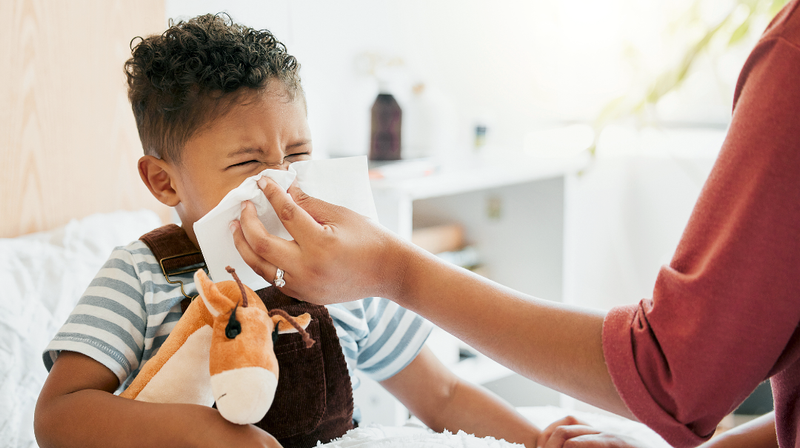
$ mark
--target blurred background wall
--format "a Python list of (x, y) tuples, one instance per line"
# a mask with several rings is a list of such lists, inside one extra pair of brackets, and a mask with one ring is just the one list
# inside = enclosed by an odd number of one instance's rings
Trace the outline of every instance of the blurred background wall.
[[(378, 79), (383, 79), (402, 105), (409, 107), (415, 96), (413, 86), (423, 84), (425, 99), (437, 106), (437, 132), (446, 134), (438, 151), (463, 149), (470, 144), (473, 124), (486, 122), (493, 145), (521, 149), (530, 130), (568, 122), (592, 122), (614, 100), (645, 97), (655, 80), (679, 69), (689, 50), (713, 28), (722, 24), (722, 31), (701, 51), (683, 81), (682, 88), (669, 93), (649, 111), (662, 123), (700, 125), (724, 128), (729, 120), (732, 92), (738, 73), (751, 46), (766, 24), (765, 1), (627, 0), (490, 1), (486, 0), (389, 1), (345, 0), (336, 2), (273, 0), (166, 0), (166, 17), (179, 19), (209, 12), (227, 11), (235, 20), (254, 27), (271, 29), (300, 60), (317, 150), (338, 156), (367, 152), (368, 110), (378, 90)], [(738, 33), (732, 46), (729, 38)]]

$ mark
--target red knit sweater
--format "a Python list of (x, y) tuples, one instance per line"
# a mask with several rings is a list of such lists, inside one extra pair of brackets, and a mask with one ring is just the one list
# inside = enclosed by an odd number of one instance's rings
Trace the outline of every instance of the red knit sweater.
[(696, 446), (711, 436), (718, 422), (737, 407), (761, 381), (771, 378), (776, 411), (776, 426), (781, 447), (800, 447), (800, 246), (800, 10), (800, 0), (792, 0), (773, 20), (747, 61), (737, 83), (731, 127), (715, 165), (703, 189), (671, 263), (660, 270), (653, 292), (653, 299), (613, 309), (604, 320), (603, 347), (610, 374), (623, 400), (638, 419), (660, 433), (668, 442), (678, 447)]

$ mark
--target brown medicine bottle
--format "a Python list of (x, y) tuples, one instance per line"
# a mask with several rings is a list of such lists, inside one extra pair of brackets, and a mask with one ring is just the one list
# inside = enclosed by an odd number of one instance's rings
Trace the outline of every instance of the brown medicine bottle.
[(371, 111), (371, 130), (369, 159), (378, 161), (393, 160), (399, 160), (401, 157), (401, 136), (402, 110), (394, 97), (388, 93), (380, 93), (373, 104)]

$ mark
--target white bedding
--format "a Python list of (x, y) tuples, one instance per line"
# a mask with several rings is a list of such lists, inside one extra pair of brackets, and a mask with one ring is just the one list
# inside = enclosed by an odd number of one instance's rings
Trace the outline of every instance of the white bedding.
[[(407, 447), (438, 448), (444, 447), (465, 448), (519, 448), (523, 445), (509, 443), (504, 440), (497, 440), (491, 437), (479, 438), (462, 432), (441, 434), (430, 431), (415, 420), (402, 427), (390, 427), (378, 425), (371, 425), (354, 429), (341, 438), (326, 444), (318, 444), (317, 448), (396, 448)], [(518, 407), (520, 413), (540, 428), (544, 428), (552, 422), (568, 415), (572, 415), (598, 428), (629, 436), (652, 448), (666, 448), (670, 447), (661, 437), (644, 425), (620, 417), (568, 410), (552, 406)]]
[(73, 221), (58, 229), (11, 239), (0, 239), (0, 283), (3, 292), (0, 301), (0, 447), (36, 447), (33, 431), (33, 414), (35, 403), (47, 374), (41, 355), (44, 348), (66, 319), (78, 299), (109, 255), (115, 246), (127, 244), (162, 223), (154, 212), (144, 210), (133, 212), (123, 211), (107, 214), (100, 214)]
[(449, 432), (441, 433), (435, 433), (425, 428), (416, 426), (390, 427), (378, 425), (371, 425), (352, 430), (339, 439), (326, 444), (318, 444), (317, 447), (334, 448), (382, 448), (401, 447), (430, 448), (450, 447), (459, 448), (524, 448), (523, 445), (509, 443), (504, 440), (498, 440), (491, 437), (479, 438), (460, 431), (455, 434)]
[[(41, 359), (43, 349), (66, 319), (80, 296), (115, 246), (124, 245), (161, 224), (157, 215), (149, 210), (95, 215), (71, 222), (63, 228), (12, 239), (0, 239), (0, 284), (4, 288), (0, 305), (0, 447), (37, 447), (33, 432), (33, 414), (35, 403), (47, 374)], [(321, 446), (330, 448), (393, 447), (409, 446), (426, 447), (503, 448), (519, 446), (490, 438), (479, 438), (466, 434), (435, 434), (420, 425), (410, 424), (403, 427), (367, 426), (352, 431), (340, 439)], [(633, 436), (656, 448), (669, 446), (643, 425), (623, 419), (577, 412), (578, 416), (598, 426)], [(520, 412), (541, 427), (567, 414), (566, 410), (553, 407), (520, 408)]]

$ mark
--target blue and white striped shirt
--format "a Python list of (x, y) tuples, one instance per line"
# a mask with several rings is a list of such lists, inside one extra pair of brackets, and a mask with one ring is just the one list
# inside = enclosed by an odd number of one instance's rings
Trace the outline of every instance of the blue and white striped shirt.
[[(145, 363), (155, 355), (181, 316), (180, 302), (184, 298), (178, 284), (168, 284), (156, 259), (144, 242), (136, 241), (125, 247), (117, 247), (85, 292), (66, 322), (48, 345), (43, 355), (47, 370), (51, 368), (59, 352), (63, 350), (78, 352), (90, 357), (107, 367), (120, 379), (120, 391), (127, 387)], [(327, 306), (338, 335), (354, 389), (360, 384), (355, 370), (360, 370), (377, 382), (391, 377), (403, 369), (417, 356), (431, 330), (431, 323), (385, 298), (368, 298), (357, 301)], [(197, 294), (191, 273), (176, 277), (184, 282), (184, 289), (189, 296)]]

